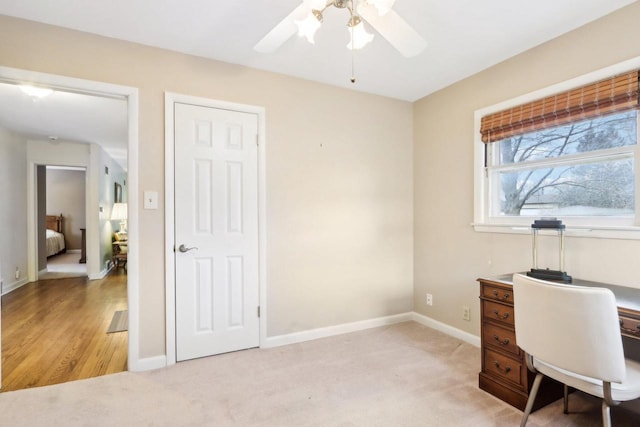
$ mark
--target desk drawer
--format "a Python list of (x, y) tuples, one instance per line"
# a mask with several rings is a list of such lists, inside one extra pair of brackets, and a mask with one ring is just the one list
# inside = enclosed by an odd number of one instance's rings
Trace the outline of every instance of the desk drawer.
[(512, 290), (508, 290), (500, 287), (484, 283), (482, 285), (482, 295), (480, 296), (487, 298), (507, 303), (513, 304), (513, 294)]
[(482, 336), (485, 345), (501, 349), (517, 356), (521, 356), (521, 351), (516, 342), (515, 332), (511, 329), (507, 329), (490, 323), (484, 323), (482, 329)]
[(620, 326), (622, 335), (623, 335), (635, 338), (640, 338), (640, 320), (624, 316), (619, 316), (620, 322)]
[(482, 301), (484, 319), (489, 320), (499, 321), (504, 323), (509, 326), (514, 327), (514, 311), (512, 306), (507, 305), (493, 302), (486, 300)]
[(522, 363), (511, 358), (500, 354), (489, 349), (485, 349), (484, 354), (484, 362), (483, 371), (501, 379), (512, 383), (521, 388), (523, 387), (523, 365)]

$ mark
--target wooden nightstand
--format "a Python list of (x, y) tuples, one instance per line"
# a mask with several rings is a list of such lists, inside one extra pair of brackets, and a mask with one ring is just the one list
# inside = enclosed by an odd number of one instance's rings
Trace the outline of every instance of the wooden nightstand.
[(115, 268), (122, 267), (126, 269), (127, 258), (128, 252), (128, 241), (116, 241), (112, 242), (113, 256), (112, 260), (114, 264)]

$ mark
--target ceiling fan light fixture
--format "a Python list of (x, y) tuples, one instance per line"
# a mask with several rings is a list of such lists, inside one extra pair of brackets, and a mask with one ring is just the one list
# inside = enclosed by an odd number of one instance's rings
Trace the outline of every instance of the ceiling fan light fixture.
[(314, 9), (302, 20), (296, 20), (295, 23), (298, 28), (298, 35), (301, 37), (305, 37), (310, 43), (314, 44), (314, 38), (315, 34), (320, 27), (323, 20), (322, 13), (318, 10)]
[(427, 46), (426, 40), (392, 8), (396, 0), (300, 0), (299, 5), (262, 38), (254, 47), (257, 52), (270, 53), (275, 51), (297, 32), (301, 36), (305, 36), (310, 42), (314, 44), (314, 35), (321, 25), (323, 11), (331, 7), (344, 10), (361, 22), (353, 24), (349, 30), (352, 40), (347, 44), (347, 48), (353, 51), (368, 44), (373, 39), (373, 35), (364, 30), (362, 22), (366, 21), (367, 26), (372, 28), (404, 57), (411, 58), (420, 55)]
[(364, 24), (359, 16), (353, 15), (349, 21), (348, 25), (351, 38), (350, 42), (347, 44), (347, 48), (353, 50), (357, 50), (362, 48), (372, 41), (374, 37), (374, 35), (366, 31)]
[(395, 0), (365, 0), (365, 2), (374, 6), (375, 6), (378, 12), (379, 16), (383, 16), (389, 12), (392, 8), (395, 2)]

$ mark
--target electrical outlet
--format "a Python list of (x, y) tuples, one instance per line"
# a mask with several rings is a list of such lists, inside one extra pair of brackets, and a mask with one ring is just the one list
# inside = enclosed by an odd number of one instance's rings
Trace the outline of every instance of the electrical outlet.
[(426, 295), (426, 304), (430, 306), (434, 305), (433, 304), (433, 298), (432, 294), (428, 293)]
[(15, 279), (19, 279), (20, 277), (20, 271), (18, 267), (16, 267), (15, 275)]
[(470, 321), (470, 309), (468, 306), (464, 306), (462, 307), (463, 311), (463, 320), (468, 321)]

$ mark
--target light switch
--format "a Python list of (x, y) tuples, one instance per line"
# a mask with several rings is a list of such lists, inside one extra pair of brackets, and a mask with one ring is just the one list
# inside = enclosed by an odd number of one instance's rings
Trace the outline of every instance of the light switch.
[(144, 209), (158, 209), (158, 192), (156, 191), (144, 191)]

